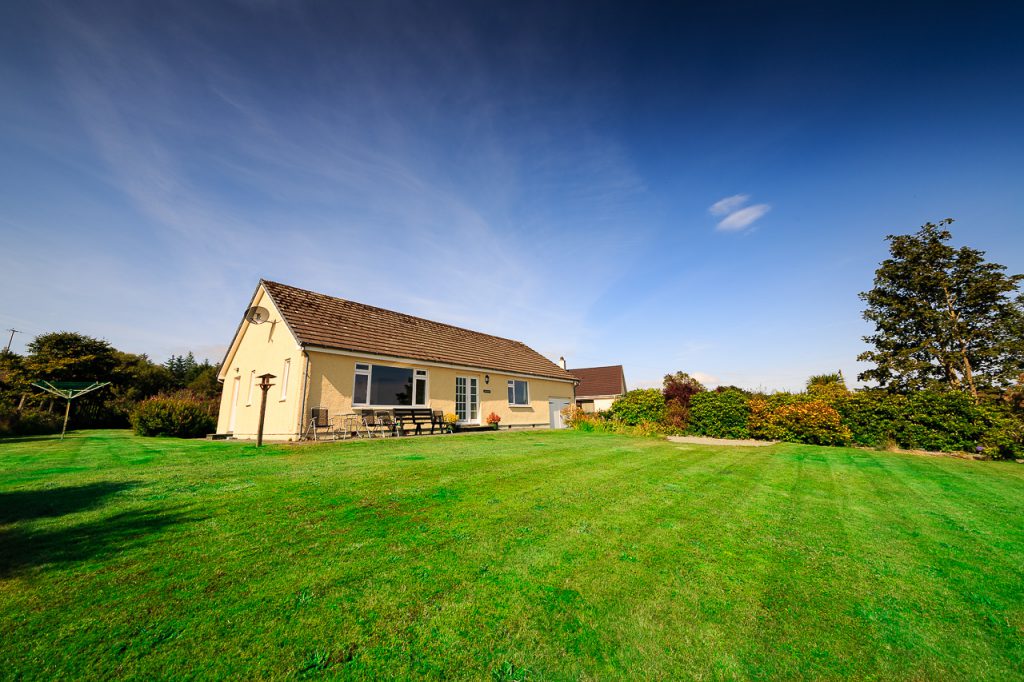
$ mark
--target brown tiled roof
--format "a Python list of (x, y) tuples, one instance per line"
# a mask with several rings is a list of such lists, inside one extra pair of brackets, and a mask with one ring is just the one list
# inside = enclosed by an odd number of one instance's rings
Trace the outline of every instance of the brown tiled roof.
[(576, 391), (577, 398), (608, 396), (616, 396), (625, 392), (625, 383), (623, 367), (618, 365), (599, 367), (573, 369), (567, 370), (581, 380)]
[(347, 300), (305, 290), (266, 280), (260, 280), (301, 345), (353, 351), (499, 371), (571, 380), (573, 375), (522, 343)]

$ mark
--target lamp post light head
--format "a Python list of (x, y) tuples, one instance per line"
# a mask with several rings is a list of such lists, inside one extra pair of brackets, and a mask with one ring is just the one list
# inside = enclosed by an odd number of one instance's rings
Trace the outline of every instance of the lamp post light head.
[(258, 386), (265, 391), (269, 389), (273, 384), (270, 383), (270, 379), (276, 378), (275, 375), (269, 374), (271, 373), (267, 373), (259, 376), (260, 382)]

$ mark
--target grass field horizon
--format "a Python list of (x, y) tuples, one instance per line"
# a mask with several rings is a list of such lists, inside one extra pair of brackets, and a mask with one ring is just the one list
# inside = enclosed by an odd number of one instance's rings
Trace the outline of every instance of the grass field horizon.
[(522, 679), (868, 677), (894, 679), (1024, 679), (1024, 466), (1008, 463), (785, 444), (757, 448), (692, 445), (615, 435), (538, 431), (297, 446), (139, 438), (125, 431), (84, 431), (65, 439), (27, 438), (0, 440), (0, 631), (4, 676), (16, 679), (87, 678), (356, 678), (389, 677)]

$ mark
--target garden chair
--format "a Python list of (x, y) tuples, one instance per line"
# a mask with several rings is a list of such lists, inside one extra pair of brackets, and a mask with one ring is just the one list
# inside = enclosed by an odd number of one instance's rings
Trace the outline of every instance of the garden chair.
[(361, 420), (355, 414), (344, 414), (331, 417), (331, 432), (335, 439), (347, 439), (359, 435)]
[(303, 435), (304, 439), (311, 437), (314, 441), (318, 440), (319, 430), (328, 430), (330, 433), (331, 424), (327, 408), (315, 407), (310, 409), (310, 417)]
[(387, 411), (378, 411), (374, 413), (374, 418), (380, 433), (382, 437), (393, 436), (398, 434), (397, 425), (391, 413)]
[(453, 433), (452, 425), (445, 421), (443, 411), (439, 410), (432, 411), (432, 431), (435, 426), (437, 427), (439, 433)]

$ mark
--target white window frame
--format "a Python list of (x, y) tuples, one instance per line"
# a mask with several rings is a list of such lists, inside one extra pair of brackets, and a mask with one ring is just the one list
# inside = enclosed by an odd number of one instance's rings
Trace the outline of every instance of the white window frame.
[[(517, 379), (509, 379), (508, 381), (507, 388), (512, 388), (511, 398), (507, 404), (511, 407), (527, 407), (531, 405), (530, 400), (530, 392), (529, 381)], [(524, 383), (526, 390), (526, 399), (524, 403), (519, 403), (513, 402), (515, 399), (515, 383)]]
[[(480, 414), (482, 410), (482, 406), (480, 394), (480, 382), (479, 377), (473, 376), (463, 376), (461, 375), (456, 377), (455, 411), (458, 417), (458, 384), (461, 379), (464, 383), (465, 395), (464, 393), (465, 416), (459, 418), (458, 423), (463, 424), (480, 424)], [(476, 413), (475, 417), (473, 416), (474, 408)]]
[[(413, 403), (410, 407), (419, 407), (423, 408), (428, 407), (430, 402), (429, 395), (429, 373), (427, 370), (419, 369), (414, 369), (413, 382), (413, 392), (412, 397)], [(421, 404), (416, 403), (417, 390), (416, 392), (417, 383), (422, 380), (424, 384), (424, 388), (423, 392), (424, 402)]]
[(290, 366), (291, 362), (290, 357), (284, 360), (282, 375), (280, 401), (284, 401), (287, 399), (289, 378), (290, 374)]
[(250, 379), (248, 387), (247, 399), (246, 403), (247, 407), (252, 405), (255, 382), (255, 370), (250, 371)]
[[(374, 363), (364, 362), (356, 362), (353, 379), (352, 402), (352, 407), (375, 409), (428, 408), (430, 403), (429, 382), (429, 370), (380, 363), (376, 366), (413, 371), (412, 397), (412, 404), (408, 405), (382, 404), (376, 404), (369, 402), (372, 396), (373, 374)], [(355, 402), (355, 386), (356, 378), (359, 374), (367, 377), (366, 397), (367, 403)], [(421, 378), (424, 382), (424, 404), (416, 403), (416, 384)]]

